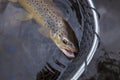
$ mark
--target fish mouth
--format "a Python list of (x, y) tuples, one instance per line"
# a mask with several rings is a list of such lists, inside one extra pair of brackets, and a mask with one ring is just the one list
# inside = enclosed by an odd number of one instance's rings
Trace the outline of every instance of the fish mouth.
[(75, 58), (75, 55), (73, 51), (65, 49), (62, 49), (62, 52), (69, 58)]

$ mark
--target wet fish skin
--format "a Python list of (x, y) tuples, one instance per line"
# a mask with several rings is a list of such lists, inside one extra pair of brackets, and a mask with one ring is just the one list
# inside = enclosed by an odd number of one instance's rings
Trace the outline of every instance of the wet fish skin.
[(43, 27), (47, 29), (49, 36), (55, 43), (58, 47), (66, 56), (70, 58), (74, 58), (75, 57), (75, 53), (78, 53), (79, 50), (77, 38), (76, 38), (75, 34), (72, 29), (68, 23), (63, 17), (63, 16), (59, 10), (60, 9), (57, 9), (55, 5), (52, 1), (53, 0), (15, 0), (15, 2), (18, 2), (32, 17), (35, 21)]

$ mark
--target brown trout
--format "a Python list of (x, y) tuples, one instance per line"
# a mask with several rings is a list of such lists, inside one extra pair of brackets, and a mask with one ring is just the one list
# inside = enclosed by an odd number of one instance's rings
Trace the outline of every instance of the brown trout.
[(64, 18), (60, 11), (55, 5), (52, 0), (8, 0), (14, 2), (18, 2), (32, 17), (37, 23), (46, 29), (48, 29), (45, 31), (48, 31), (49, 36), (61, 51), (69, 58), (74, 58), (76, 54), (79, 51), (77, 38), (76, 38), (75, 34), (72, 29), (68, 23)]

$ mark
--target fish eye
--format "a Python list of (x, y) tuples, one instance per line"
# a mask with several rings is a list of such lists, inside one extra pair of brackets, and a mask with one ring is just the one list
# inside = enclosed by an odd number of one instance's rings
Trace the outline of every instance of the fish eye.
[(67, 44), (67, 40), (63, 39), (63, 43), (66, 44)]

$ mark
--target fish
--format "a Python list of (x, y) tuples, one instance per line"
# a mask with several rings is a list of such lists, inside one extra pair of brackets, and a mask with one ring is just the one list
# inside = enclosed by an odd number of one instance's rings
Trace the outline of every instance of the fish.
[(8, 0), (14, 2), (18, 2), (28, 13), (29, 14), (29, 18), (32, 18), (33, 19), (46, 30), (47, 34), (49, 37), (56, 45), (64, 54), (68, 58), (75, 58), (77, 54), (79, 51), (78, 41), (76, 36), (74, 32), (70, 26), (70, 25), (64, 17), (62, 13), (56, 6), (53, 1), (54, 0)]

